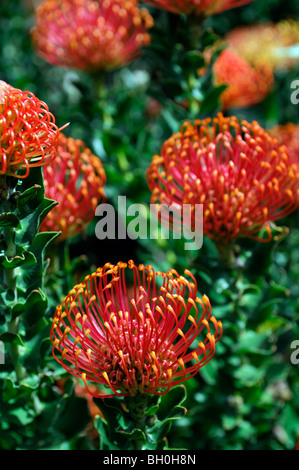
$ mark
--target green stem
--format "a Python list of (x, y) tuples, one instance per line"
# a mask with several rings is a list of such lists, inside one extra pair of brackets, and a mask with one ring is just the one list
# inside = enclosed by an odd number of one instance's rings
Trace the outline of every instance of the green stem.
[[(133, 397), (130, 397), (127, 399), (129, 412), (132, 419), (135, 423), (136, 428), (146, 434), (146, 414), (148, 395), (139, 393)], [(134, 450), (142, 450), (143, 442), (139, 440), (133, 440)]]
[(6, 177), (5, 175), (0, 175), (0, 201), (2, 202), (6, 200), (8, 195), (8, 188), (7, 184)]
[(110, 127), (113, 123), (110, 115), (107, 111), (108, 99), (108, 90), (106, 82), (106, 76), (105, 72), (98, 72), (92, 75), (92, 80), (93, 92), (97, 105), (97, 111), (99, 111), (102, 122), (102, 128), (106, 127)]
[[(17, 302), (17, 280), (16, 269), (12, 268), (5, 268), (4, 271), (4, 287), (8, 290), (13, 294), (13, 300), (11, 306), (15, 305)], [(16, 247), (14, 241), (14, 228), (10, 227), (4, 227), (3, 232), (4, 240), (6, 244), (5, 256), (8, 258), (12, 258), (16, 256)], [(10, 351), (16, 375), (18, 381), (21, 381), (25, 376), (25, 369), (21, 365), (19, 361), (19, 346), (15, 344), (11, 343), (10, 346)], [(14, 334), (18, 334), (19, 328), (19, 319), (18, 317), (8, 322), (8, 332)]]
[(221, 263), (223, 264), (223, 266), (229, 269), (233, 269), (237, 267), (237, 262), (235, 252), (235, 247), (233, 243), (232, 244), (224, 245), (218, 244), (217, 246)]
[(194, 49), (198, 49), (199, 47), (200, 40), (202, 35), (203, 28), (203, 24), (205, 19), (204, 16), (194, 16), (190, 15), (189, 19), (190, 25), (190, 43), (192, 48)]

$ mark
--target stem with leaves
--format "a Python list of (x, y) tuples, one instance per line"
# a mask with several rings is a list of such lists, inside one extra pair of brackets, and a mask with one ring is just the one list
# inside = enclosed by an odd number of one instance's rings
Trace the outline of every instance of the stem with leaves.
[(179, 419), (185, 415), (187, 411), (183, 404), (186, 399), (186, 387), (179, 385), (173, 387), (167, 394), (162, 396), (138, 393), (133, 396), (122, 398), (94, 398), (95, 403), (101, 411), (101, 416), (97, 416), (95, 422), (95, 426), (99, 434), (101, 450), (128, 450), (132, 449), (139, 450), (162, 450), (168, 448), (167, 439), (167, 435), (171, 428), (173, 421)]

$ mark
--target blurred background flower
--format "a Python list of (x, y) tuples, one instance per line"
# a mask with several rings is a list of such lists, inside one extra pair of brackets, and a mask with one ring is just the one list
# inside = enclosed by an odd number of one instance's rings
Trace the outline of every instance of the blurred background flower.
[(96, 207), (104, 198), (104, 187), (106, 180), (105, 172), (100, 159), (91, 152), (82, 141), (67, 137), (61, 133), (59, 139), (58, 152), (56, 160), (51, 166), (47, 166), (44, 170), (44, 174), (45, 196), (58, 202), (59, 204), (51, 210), (42, 223), (40, 229), (42, 231), (61, 231), (61, 236), (56, 240), (61, 241), (81, 232), (94, 217)]
[(213, 66), (213, 70), (215, 78), (215, 86), (226, 85), (227, 87), (221, 95), (220, 99), (223, 111), (235, 107), (241, 108), (253, 106), (264, 100), (272, 90), (274, 85), (274, 77), (272, 68), (263, 63), (256, 64), (252, 64), (233, 50), (228, 48), (221, 52)]
[(229, 9), (244, 5), (254, 0), (145, 0), (145, 3), (160, 8), (165, 9), (171, 12), (176, 13), (183, 13), (189, 15), (208, 16)]
[(32, 30), (32, 40), (38, 54), (51, 64), (92, 72), (114, 69), (135, 59), (141, 54), (141, 48), (150, 43), (150, 37), (147, 31), (153, 24), (153, 20), (149, 13), (146, 9), (139, 9), (137, 0), (106, 0), (101, 2), (93, 0), (45, 0), (36, 10), (35, 25)]
[(285, 68), (290, 69), (298, 64), (298, 57), (288, 57), (288, 48), (299, 43), (299, 21), (295, 20), (284, 20), (277, 23), (270, 23), (264, 22), (247, 26), (237, 27), (227, 34), (225, 40), (229, 48), (239, 54), (251, 64), (258, 66), (261, 64), (268, 65), (274, 69)]

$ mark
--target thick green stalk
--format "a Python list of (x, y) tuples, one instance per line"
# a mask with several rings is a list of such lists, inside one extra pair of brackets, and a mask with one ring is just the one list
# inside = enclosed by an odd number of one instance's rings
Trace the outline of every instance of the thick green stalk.
[[(139, 393), (133, 397), (128, 398), (128, 406), (130, 415), (135, 424), (136, 428), (146, 435), (146, 418), (147, 418), (146, 414), (148, 395)], [(133, 440), (134, 450), (142, 450), (143, 441), (139, 439)]]
[(94, 97), (96, 101), (96, 112), (101, 119), (102, 123), (102, 128), (111, 127), (112, 123), (113, 125), (112, 119), (108, 111), (108, 90), (106, 80), (106, 72), (99, 72), (91, 75), (92, 81), (93, 91)]
[[(17, 278), (16, 269), (12, 268), (4, 268), (4, 287), (9, 290), (13, 295), (12, 307), (17, 301)], [(4, 227), (3, 232), (4, 238), (6, 245), (5, 256), (8, 258), (13, 258), (16, 254), (16, 247), (14, 241), (14, 228), (10, 227)], [(19, 381), (23, 379), (25, 375), (25, 370), (19, 362), (19, 346), (15, 344), (11, 343), (10, 346), (10, 351), (17, 379)], [(19, 328), (19, 319), (18, 317), (8, 322), (8, 332), (14, 334), (18, 334)]]

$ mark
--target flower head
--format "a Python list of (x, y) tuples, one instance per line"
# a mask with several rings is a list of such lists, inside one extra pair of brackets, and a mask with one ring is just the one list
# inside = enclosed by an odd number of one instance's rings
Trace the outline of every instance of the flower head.
[(55, 124), (55, 118), (49, 111), (47, 105), (29, 92), (19, 90), (0, 80), (0, 139), (1, 143), (0, 150), (0, 174), (20, 178), (24, 178), (28, 176), (30, 167), (42, 166), (52, 161), (56, 156), (59, 130)]
[(91, 72), (95, 71), (112, 69), (132, 61), (139, 56), (141, 47), (150, 43), (150, 37), (146, 30), (154, 24), (152, 18), (146, 9), (139, 9), (136, 0), (46, 0), (37, 8), (35, 26), (32, 31), (32, 39), (35, 47), (40, 56), (53, 65), (68, 67)]
[(92, 219), (94, 215), (96, 207), (104, 196), (104, 187), (106, 180), (106, 176), (101, 162), (99, 158), (92, 154), (91, 150), (86, 147), (82, 141), (67, 137), (61, 133), (59, 138), (58, 153), (55, 162), (50, 166), (45, 167), (44, 174), (45, 196), (60, 203), (52, 209), (44, 220), (41, 225), (41, 231), (61, 231), (62, 233), (58, 240), (60, 241), (81, 232)]
[[(87, 382), (100, 383), (111, 390), (106, 396), (124, 396), (139, 393), (164, 394), (173, 386), (193, 377), (201, 367), (211, 360), (215, 352), (215, 345), (222, 335), (222, 326), (211, 314), (211, 306), (207, 296), (197, 297), (197, 284), (192, 274), (186, 269), (185, 273), (191, 280), (181, 276), (173, 269), (166, 273), (156, 272), (151, 266), (135, 265), (131, 260), (128, 264), (120, 262), (115, 266), (109, 263), (84, 279), (83, 283), (75, 286), (56, 310), (50, 335), (53, 345), (53, 355), (62, 366), (74, 376), (82, 378), (88, 391)], [(130, 279), (134, 286), (131, 294), (127, 288)]]
[(181, 13), (189, 15), (208, 16), (221, 12), (225, 10), (230, 9), (244, 5), (254, 0), (145, 0), (145, 3), (160, 8), (167, 10), (174, 13)]
[(251, 64), (259, 65), (262, 64), (270, 66), (274, 69), (281, 68), (291, 68), (299, 62), (297, 58), (288, 57), (285, 48), (291, 47), (299, 42), (299, 21), (291, 20), (283, 20), (276, 24), (270, 23), (262, 23), (254, 25), (239, 27), (233, 30), (227, 35), (226, 40), (228, 46)]
[(252, 106), (264, 100), (271, 91), (274, 83), (274, 77), (272, 68), (262, 63), (258, 65), (252, 65), (242, 57), (232, 50), (226, 48), (218, 57), (214, 64), (213, 69), (215, 80), (215, 85), (226, 85), (227, 87), (224, 91), (221, 96), (222, 109), (225, 110), (234, 107), (247, 107)]
[(225, 117), (220, 113), (213, 119), (198, 120), (193, 123), (187, 122), (182, 125), (180, 132), (176, 133), (165, 142), (159, 155), (154, 156), (147, 173), (148, 184), (152, 192), (152, 203), (174, 208), (181, 213), (184, 204), (189, 204), (193, 209), (196, 204), (203, 204), (203, 232), (220, 246), (233, 243), (237, 237), (249, 237), (259, 239), (253, 235), (265, 227), (271, 239), (270, 223), (289, 214), (299, 206), (299, 168), (291, 162), (286, 147), (281, 145), (259, 126), (257, 122), (249, 123), (233, 117)]

